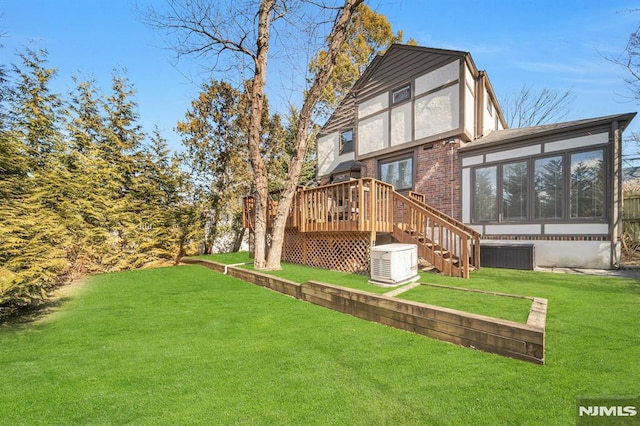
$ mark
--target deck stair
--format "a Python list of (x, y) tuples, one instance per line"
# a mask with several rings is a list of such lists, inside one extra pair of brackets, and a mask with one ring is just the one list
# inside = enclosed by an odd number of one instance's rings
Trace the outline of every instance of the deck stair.
[[(294, 198), (287, 222), (287, 230), (300, 234), (308, 233), (363, 232), (371, 232), (371, 241), (376, 241), (376, 234), (382, 233), (389, 234), (400, 243), (417, 244), (418, 255), (440, 272), (447, 275), (468, 278), (470, 270), (480, 268), (480, 234), (460, 221), (441, 212), (425, 203), (424, 195), (411, 192), (406, 196), (399, 193), (390, 185), (372, 178), (363, 178), (314, 188), (299, 188)], [(244, 197), (243, 219), (246, 228), (252, 229), (253, 207), (253, 197)], [(273, 202), (269, 209), (268, 228), (275, 208)]]

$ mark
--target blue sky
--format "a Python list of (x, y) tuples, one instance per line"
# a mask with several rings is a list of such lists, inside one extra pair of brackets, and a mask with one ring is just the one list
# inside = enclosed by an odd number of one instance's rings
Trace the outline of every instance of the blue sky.
[[(515, 94), (525, 83), (538, 90), (546, 87), (560, 91), (571, 89), (576, 97), (568, 120), (601, 116), (639, 110), (639, 102), (629, 100), (623, 71), (602, 57), (622, 54), (630, 35), (640, 24), (640, 1), (563, 0), (454, 0), (372, 0), (367, 3), (386, 16), (395, 31), (402, 30), (406, 39), (413, 38), (422, 46), (469, 51), (479, 69), (486, 70), (499, 98)], [(27, 46), (48, 49), (49, 65), (58, 68), (58, 76), (53, 89), (62, 94), (74, 88), (71, 76), (94, 77), (103, 90), (108, 91), (112, 69), (126, 69), (126, 75), (136, 87), (141, 122), (148, 132), (157, 124), (173, 149), (180, 149), (180, 138), (172, 130), (188, 109), (206, 75), (189, 59), (175, 63), (173, 52), (162, 48), (164, 44), (160, 34), (140, 23), (132, 0), (0, 0), (0, 23), (2, 63), (17, 62), (16, 52)], [(305, 64), (299, 64), (301, 73), (289, 71), (288, 76), (272, 70), (268, 77), (272, 79), (270, 100), (285, 113), (287, 100), (299, 99), (299, 93), (282, 91), (282, 81), (300, 76), (300, 88)], [(640, 130), (640, 118), (636, 118), (627, 132)], [(140, 0), (141, 4), (159, 2)]]

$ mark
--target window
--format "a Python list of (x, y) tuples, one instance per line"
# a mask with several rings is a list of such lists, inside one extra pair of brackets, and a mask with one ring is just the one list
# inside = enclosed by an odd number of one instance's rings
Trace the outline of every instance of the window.
[(411, 87), (412, 86), (408, 85), (403, 87), (392, 92), (392, 104), (396, 104), (411, 98)]
[(487, 110), (490, 115), (493, 116), (493, 110), (494, 110), (492, 101), (491, 100), (487, 100)]
[(528, 169), (526, 160), (519, 162), (502, 165), (502, 220), (526, 220), (528, 215), (527, 212), (528, 174)]
[(563, 156), (555, 156), (535, 160), (534, 165), (534, 219), (561, 219), (564, 215), (564, 199)]
[(353, 152), (354, 149), (353, 144), (353, 130), (349, 130), (340, 133), (340, 141), (339, 154), (341, 155), (346, 153)]
[(497, 221), (497, 166), (492, 166), (475, 169), (474, 178), (474, 214), (473, 216), (475, 221)]
[(472, 212), (472, 220), (476, 222), (527, 221), (535, 222), (544, 221), (574, 221), (578, 219), (605, 219), (607, 214), (606, 209), (605, 149), (596, 149), (590, 151), (570, 152), (479, 167), (472, 170), (473, 199)]
[(604, 217), (604, 190), (605, 180), (603, 154), (602, 150), (570, 154), (571, 179), (570, 185), (571, 190), (570, 199), (570, 212), (571, 218), (600, 218)]
[(381, 162), (380, 165), (380, 178), (381, 180), (394, 186), (396, 190), (409, 190), (413, 188), (413, 169), (412, 165), (413, 161), (413, 157), (404, 158)]

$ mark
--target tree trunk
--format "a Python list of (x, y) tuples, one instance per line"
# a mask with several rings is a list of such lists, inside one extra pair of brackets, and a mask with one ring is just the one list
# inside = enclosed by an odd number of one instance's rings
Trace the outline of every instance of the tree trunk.
[(308, 131), (311, 121), (311, 117), (321, 94), (323, 88), (327, 83), (335, 65), (338, 54), (346, 39), (346, 29), (356, 8), (364, 0), (345, 0), (341, 14), (335, 22), (331, 33), (328, 38), (329, 48), (313, 83), (306, 96), (299, 118), (296, 136), (296, 152), (291, 161), (284, 187), (281, 194), (273, 226), (271, 244), (266, 265), (266, 269), (280, 269), (280, 264), (282, 252), (286, 222), (297, 187), (298, 181), (307, 149), (309, 137)]
[(234, 240), (231, 249), (232, 252), (238, 252), (241, 248), (245, 233), (245, 229), (241, 225), (240, 227), (236, 229)]
[(261, 0), (258, 16), (258, 35), (256, 43), (256, 54), (254, 58), (255, 72), (254, 78), (251, 84), (251, 117), (249, 127), (249, 137), (248, 141), (250, 160), (255, 176), (256, 187), (255, 204), (255, 226), (254, 265), (255, 269), (264, 269), (266, 265), (266, 248), (268, 193), (268, 182), (266, 166), (260, 154), (261, 122), (264, 104), (264, 91), (266, 80), (266, 71), (268, 55), (269, 39), (270, 16), (275, 4), (275, 0)]

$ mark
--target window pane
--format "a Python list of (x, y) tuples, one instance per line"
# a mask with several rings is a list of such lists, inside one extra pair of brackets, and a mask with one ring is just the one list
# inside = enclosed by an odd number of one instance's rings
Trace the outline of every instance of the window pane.
[(604, 216), (604, 173), (603, 150), (573, 154), (571, 156), (571, 191), (570, 210), (572, 218), (598, 218)]
[(534, 217), (540, 219), (559, 219), (563, 217), (563, 201), (564, 197), (563, 172), (563, 160), (560, 155), (555, 157), (544, 158), (535, 161), (534, 169)]
[(407, 86), (393, 92), (392, 99), (392, 103), (395, 104), (410, 98), (411, 96), (411, 86)]
[(348, 153), (349, 152), (353, 152), (353, 132), (354, 131), (351, 130), (343, 132), (340, 135), (340, 154)]
[(495, 221), (497, 218), (497, 168), (495, 166), (475, 169), (474, 184), (474, 221)]
[(502, 169), (502, 212), (504, 220), (523, 220), (527, 219), (527, 163), (524, 161), (504, 165)]
[(413, 183), (412, 158), (409, 158), (380, 164), (380, 172), (381, 180), (394, 186), (396, 190), (412, 189)]

